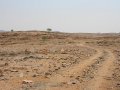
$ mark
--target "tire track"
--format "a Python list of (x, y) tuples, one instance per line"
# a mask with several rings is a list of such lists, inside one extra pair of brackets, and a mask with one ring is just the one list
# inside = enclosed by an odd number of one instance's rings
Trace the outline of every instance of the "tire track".
[(112, 84), (110, 88), (112, 88), (112, 90), (120, 90), (120, 50), (119, 49), (117, 50), (113, 50), (113, 53), (115, 57), (115, 59), (113, 63), (113, 66), (111, 76), (112, 80)]
[[(52, 76), (48, 77), (50, 80), (49, 79), (47, 83), (44, 83), (44, 88), (45, 86), (46, 90), (50, 90), (48, 89), (50, 88), (54, 89), (51, 87), (55, 87), (53, 86), (58, 87), (64, 84), (62, 83), (65, 82), (66, 82), (71, 79), (71, 76), (75, 76), (81, 71), (89, 65), (91, 65), (94, 61), (95, 63), (96, 58), (100, 57), (100, 56), (104, 53), (99, 50), (93, 49), (96, 51), (97, 51), (95, 55), (89, 57), (89, 58), (74, 64), (67, 68), (63, 68), (62, 70), (57, 70), (59, 71), (50, 75)], [(40, 84), (39, 82), (38, 85)]]
[(109, 70), (112, 65), (114, 60), (114, 56), (111, 51), (107, 50), (103, 50), (97, 49), (97, 53), (93, 56), (90, 57), (90, 58), (78, 63), (79, 64), (76, 64), (68, 68), (64, 68), (64, 69), (59, 71), (55, 74), (51, 75), (51, 77), (50, 77), (48, 82), (44, 84), (46, 85), (45, 86), (46, 90), (70, 90), (72, 84), (72, 88), (75, 90), (110, 90), (109, 86), (111, 85), (111, 82), (110, 82), (105, 78), (109, 77), (110, 72), (111, 74), (110, 70)]
[(93, 79), (87, 83), (85, 84), (87, 85), (88, 84), (87, 88), (86, 86), (85, 86), (83, 90), (111, 90), (109, 87), (111, 86), (111, 82), (109, 81), (110, 80), (105, 78), (110, 77), (111, 73), (110, 69), (112, 66), (114, 59), (115, 59), (113, 54), (109, 51), (105, 51), (109, 54), (107, 56), (109, 57), (107, 58), (106, 59), (102, 65), (98, 70), (98, 71), (95, 75)]
[[(68, 82), (66, 83), (69, 89), (69, 85), (71, 88), (71, 85), (77, 86), (80, 90), (111, 90), (107, 88), (109, 88), (109, 84), (107, 80), (104, 78), (108, 76), (109, 78), (109, 73), (112, 73), (110, 72), (109, 71), (109, 67), (112, 65), (114, 58), (113, 54), (109, 51), (104, 50), (102, 51), (100, 50), (98, 54), (93, 57), (89, 59), (84, 61), (85, 62), (80, 63), (76, 66), (70, 68), (68, 69), (70, 70), (61, 72), (63, 75), (58, 74), (53, 77), (55, 78), (51, 78), (51, 81), (56, 81), (56, 83), (61, 82)], [(62, 76), (65, 75), (64, 77)], [(77, 90), (79, 89), (74, 89)]]
[(103, 52), (101, 51), (97, 51), (97, 54), (88, 59), (84, 60), (84, 61), (77, 64), (76, 65), (69, 68), (56, 74), (49, 79), (53, 82), (55, 81), (58, 82), (68, 82), (66, 81), (70, 80), (70, 78), (77, 76), (78, 73), (81, 72), (87, 67), (97, 61), (95, 60), (100, 57), (102, 54), (103, 56)]

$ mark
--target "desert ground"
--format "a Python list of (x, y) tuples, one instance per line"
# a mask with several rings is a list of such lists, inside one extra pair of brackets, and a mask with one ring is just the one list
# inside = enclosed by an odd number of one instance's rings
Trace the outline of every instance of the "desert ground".
[(18, 32), (1, 32), (0, 35), (0, 90), (120, 90), (120, 33), (111, 33), (105, 34), (97, 33), (99, 34), (85, 33), (64, 33), (58, 32), (28, 31), (24, 32), (20, 31)]

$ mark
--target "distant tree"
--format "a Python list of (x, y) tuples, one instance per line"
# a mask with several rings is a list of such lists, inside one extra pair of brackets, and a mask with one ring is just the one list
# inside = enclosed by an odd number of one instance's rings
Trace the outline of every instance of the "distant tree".
[(11, 29), (11, 33), (12, 32), (15, 30)]
[(50, 32), (53, 30), (51, 28), (47, 28), (47, 31)]

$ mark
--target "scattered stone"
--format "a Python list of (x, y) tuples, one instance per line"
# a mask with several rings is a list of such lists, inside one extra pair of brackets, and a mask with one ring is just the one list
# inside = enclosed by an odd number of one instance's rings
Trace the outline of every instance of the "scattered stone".
[(51, 75), (51, 73), (47, 72), (46, 71), (45, 76)]
[(4, 68), (4, 72), (10, 71), (10, 70), (6, 68), (5, 70)]
[(62, 53), (60, 54), (66, 54), (65, 50), (62, 48), (60, 52)]
[(11, 70), (11, 72), (18, 72), (18, 70)]
[(2, 77), (1, 76), (0, 80), (8, 80), (8, 78)]
[(26, 72), (30, 72), (28, 69)]
[(67, 82), (61, 82), (61, 84), (67, 84)]
[(112, 80), (112, 77), (104, 77), (104, 79), (108, 80)]
[(36, 77), (40, 75), (37, 74), (35, 74), (31, 77)]
[(63, 63), (61, 67), (66, 67)]
[(79, 80), (79, 77), (74, 78), (77, 80)]
[(120, 87), (120, 83), (117, 83), (117, 86)]
[(5, 66), (8, 66), (10, 64), (6, 63), (5, 62)]
[(3, 72), (0, 68), (0, 77), (4, 76), (3, 73)]
[(75, 76), (70, 76), (70, 78), (73, 78)]
[(22, 84), (32, 84), (34, 82), (31, 80), (24, 80), (23, 79)]
[(77, 84), (78, 82), (78, 80), (72, 80), (67, 83), (68, 84)]
[(37, 77), (37, 75), (35, 74), (31, 77)]

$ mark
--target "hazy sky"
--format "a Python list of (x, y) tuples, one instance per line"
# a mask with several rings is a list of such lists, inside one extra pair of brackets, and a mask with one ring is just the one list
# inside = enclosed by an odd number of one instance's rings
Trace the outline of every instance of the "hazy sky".
[(0, 29), (4, 30), (8, 30), (12, 29), (17, 30), (31, 30), (35, 29), (39, 30), (43, 30), (47, 28), (51, 28), (56, 31), (73, 32), (120, 32), (120, 0), (0, 0)]

